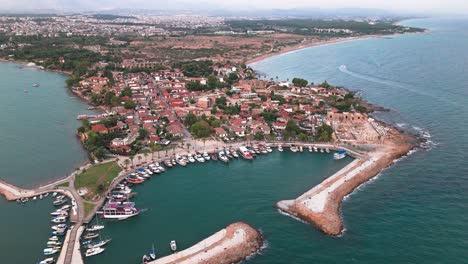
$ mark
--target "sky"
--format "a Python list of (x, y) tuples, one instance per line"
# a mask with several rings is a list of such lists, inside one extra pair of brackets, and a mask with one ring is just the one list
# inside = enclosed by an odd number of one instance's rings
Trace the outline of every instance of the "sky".
[(468, 14), (468, 0), (237, 0), (233, 1), (213, 0), (0, 0), (0, 10), (16, 10), (51, 9), (71, 11), (72, 10), (78, 11), (89, 10), (105, 10), (119, 8), (156, 9), (160, 10), (171, 9), (202, 9), (205, 7), (208, 9), (234, 9), (238, 10), (261, 9), (271, 9), (275, 8), (280, 9), (305, 8), (375, 8), (393, 11), (426, 12), (446, 12), (463, 13)]

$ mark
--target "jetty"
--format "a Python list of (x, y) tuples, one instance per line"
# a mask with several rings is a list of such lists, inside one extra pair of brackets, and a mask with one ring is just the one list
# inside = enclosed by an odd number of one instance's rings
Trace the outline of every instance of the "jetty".
[(380, 173), (385, 168), (393, 164), (395, 160), (407, 154), (414, 146), (411, 138), (399, 133), (394, 133), (392, 140), (388, 140), (385, 144), (373, 146), (373, 150), (362, 153), (354, 153), (355, 160), (319, 184), (295, 199), (279, 201), (276, 205), (278, 209), (298, 218), (315, 226), (320, 230), (327, 234), (336, 236), (341, 234), (344, 228), (340, 213), (340, 207), (344, 197), (349, 194), (356, 188), (362, 184)]
[(191, 247), (187, 249), (165, 257), (156, 260), (148, 263), (155, 264), (198, 264), (205, 263), (228, 264), (240, 262), (249, 256), (259, 251), (263, 243), (261, 233), (244, 222), (238, 222), (230, 225)]

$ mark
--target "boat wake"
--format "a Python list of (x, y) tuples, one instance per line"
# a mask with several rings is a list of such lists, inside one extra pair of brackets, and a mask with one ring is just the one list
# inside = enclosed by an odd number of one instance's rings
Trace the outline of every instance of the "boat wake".
[(429, 93), (423, 92), (417, 89), (412, 85), (400, 82), (398, 82), (378, 77), (367, 75), (353, 71), (349, 70), (346, 65), (339, 65), (339, 71), (349, 75), (356, 78), (365, 80), (367, 81), (385, 85), (389, 87), (399, 88), (399, 89), (407, 91), (422, 96), (429, 97), (432, 99), (456, 106), (457, 107), (468, 109), (468, 107), (464, 105), (459, 104), (455, 102)]

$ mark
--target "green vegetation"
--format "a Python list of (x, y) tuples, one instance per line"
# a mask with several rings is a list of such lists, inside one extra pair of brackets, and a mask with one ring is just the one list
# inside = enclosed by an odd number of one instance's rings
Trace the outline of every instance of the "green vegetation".
[(316, 141), (321, 142), (329, 142), (332, 140), (333, 128), (325, 124), (323, 124), (323, 125), (317, 128), (317, 132)]
[(79, 189), (82, 188), (87, 188), (88, 192), (85, 196), (85, 199), (93, 199), (95, 195), (101, 195), (107, 190), (111, 183), (113, 179), (117, 177), (121, 170), (120, 166), (115, 162), (109, 162), (107, 163), (99, 164), (92, 167), (80, 174), (75, 177), (75, 188)]
[(304, 79), (298, 78), (293, 78), (292, 82), (294, 85), (295, 86), (300, 87), (304, 87), (308, 85), (308, 81)]
[(204, 60), (206, 61), (200, 61), (180, 62), (174, 63), (173, 67), (182, 69), (183, 74), (188, 77), (206, 77), (213, 73), (213, 62), (209, 60)]
[(56, 187), (69, 187), (69, 182), (63, 182), (63, 183), (56, 185)]
[(84, 215), (85, 217), (89, 216), (89, 215), (94, 209), (96, 205), (92, 203), (84, 202), (83, 201), (84, 207)]
[(199, 120), (190, 127), (190, 130), (193, 135), (198, 138), (205, 138), (210, 136), (214, 131), (213, 129), (207, 121), (203, 120)]

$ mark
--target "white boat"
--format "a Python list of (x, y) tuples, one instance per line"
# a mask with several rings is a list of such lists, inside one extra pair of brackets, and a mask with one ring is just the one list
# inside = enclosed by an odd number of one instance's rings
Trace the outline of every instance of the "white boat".
[(94, 242), (93, 242), (87, 245), (87, 248), (92, 248), (101, 247), (105, 245), (111, 241), (111, 239), (103, 239), (105, 240), (101, 240)]
[(281, 152), (283, 152), (283, 148), (280, 144), (278, 147), (278, 151)]
[(309, 146), (308, 149), (309, 152), (313, 152), (312, 146)]
[(197, 161), (202, 163), (206, 161), (205, 160), (200, 154), (197, 154), (195, 157)]
[(92, 232), (93, 231), (97, 231), (103, 229), (104, 229), (104, 225), (92, 225), (88, 227), (87, 226), (86, 231)]
[(291, 145), (290, 150), (295, 153), (296, 151), (297, 153), (298, 149), (296, 146), (292, 146)]
[(313, 146), (314, 152), (318, 152), (318, 148), (314, 146), (314, 148)]
[(55, 262), (55, 259), (53, 258), (47, 258), (39, 262), (39, 264), (50, 264)]
[(193, 163), (197, 161), (193, 158), (193, 156), (192, 155), (188, 155), (188, 158), (189, 162)]
[(95, 238), (99, 236), (99, 234), (95, 233), (88, 233), (84, 235), (83, 238), (83, 239), (87, 240)]
[(177, 245), (175, 240), (173, 240), (170, 242), (170, 246), (171, 250), (175, 252), (177, 249)]
[(253, 156), (247, 148), (243, 146), (242, 145), (239, 149), (240, 154), (244, 159), (251, 160), (253, 159)]
[(59, 246), (62, 244), (60, 241), (48, 241), (47, 244), (48, 247)]
[(56, 236), (53, 236), (48, 239), (51, 241), (57, 241), (60, 239)]
[(50, 228), (53, 230), (59, 230), (66, 229), (68, 226), (65, 224), (57, 224), (59, 225), (54, 225)]
[(301, 152), (303, 152), (303, 147), (301, 145), (299, 148), (300, 153)]
[(320, 148), (320, 153), (324, 153), (324, 149), (322, 148)]
[(265, 147), (267, 151), (267, 152), (271, 153), (272, 152), (272, 148), (268, 145), (265, 146)]
[(154, 248), (154, 243), (152, 246), (152, 250), (150, 251), (150, 255), (149, 253), (151, 259), (154, 260), (156, 259), (155, 249)]
[(134, 203), (132, 202), (116, 202), (114, 203), (109, 203), (105, 205), (102, 209), (103, 210), (97, 213), (101, 215), (101, 218), (108, 219), (113, 219), (122, 220), (138, 215), (141, 211), (137, 208), (136, 208)]
[(68, 212), (60, 209), (57, 210), (49, 214), (53, 215), (51, 216), (66, 216), (64, 217), (68, 216)]
[(238, 155), (237, 151), (233, 150), (232, 153), (233, 157), (235, 158), (239, 158), (239, 153)]
[(346, 156), (346, 151), (344, 150), (339, 150), (338, 152), (334, 153), (333, 157), (334, 157), (335, 160), (339, 160), (345, 158)]
[(55, 247), (51, 248), (47, 248), (43, 250), (44, 255), (52, 255), (58, 253), (60, 249), (60, 247), (56, 248), (58, 247)]
[(179, 165), (184, 166), (188, 165), (187, 164), (183, 159), (179, 158), (177, 159), (176, 160), (176, 161)]
[(54, 198), (57, 194), (57, 192), (53, 192), (52, 195)]
[(203, 153), (203, 158), (207, 161), (211, 160), (210, 159), (210, 157), (208, 153), (206, 152)]
[(61, 216), (54, 218), (51, 220), (53, 223), (62, 223), (66, 222), (67, 219), (65, 218), (67, 217)]
[(93, 256), (101, 253), (106, 249), (99, 247), (95, 247), (97, 248), (91, 248), (86, 250), (85, 255), (87, 257)]
[(326, 153), (330, 153), (330, 152), (329, 148), (326, 148), (325, 151)]

